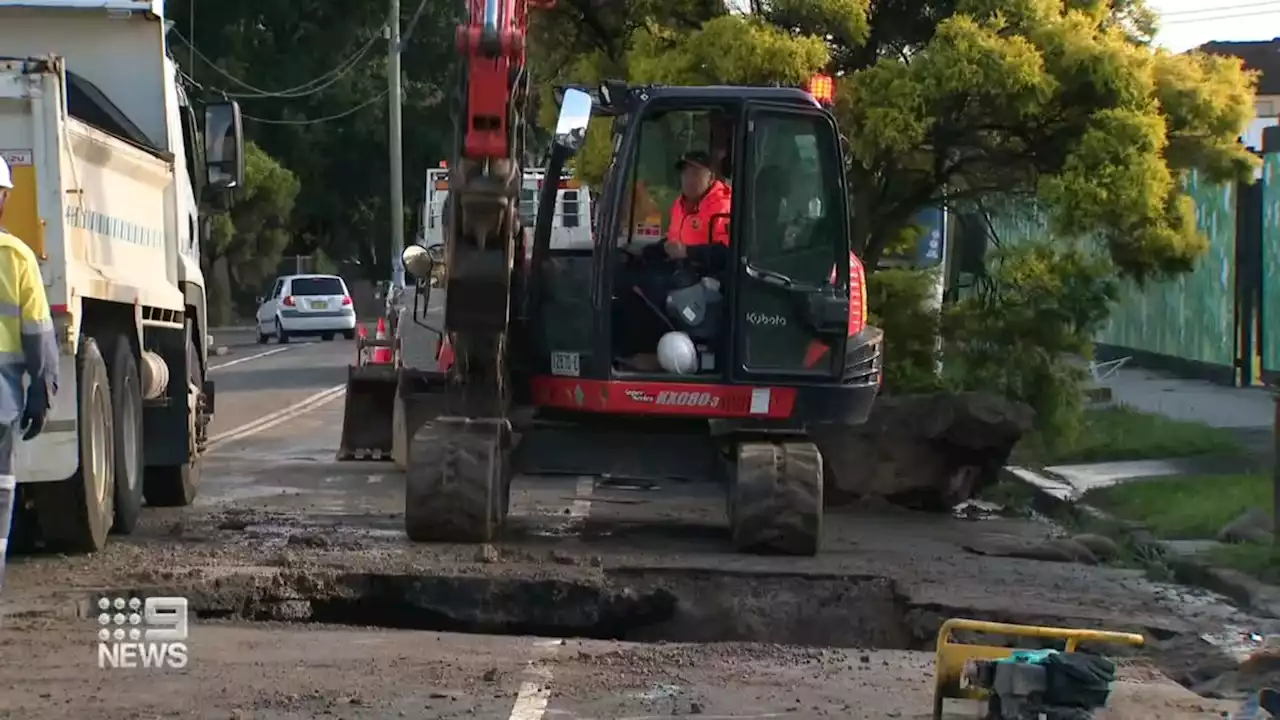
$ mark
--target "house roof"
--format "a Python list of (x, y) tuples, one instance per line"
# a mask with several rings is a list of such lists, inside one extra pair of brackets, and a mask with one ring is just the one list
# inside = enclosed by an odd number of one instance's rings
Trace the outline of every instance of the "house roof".
[(1262, 95), (1280, 95), (1280, 38), (1267, 41), (1246, 41), (1238, 42), (1216, 41), (1204, 44), (1197, 49), (1203, 52), (1216, 55), (1237, 57), (1243, 60), (1246, 68), (1259, 73), (1257, 94)]

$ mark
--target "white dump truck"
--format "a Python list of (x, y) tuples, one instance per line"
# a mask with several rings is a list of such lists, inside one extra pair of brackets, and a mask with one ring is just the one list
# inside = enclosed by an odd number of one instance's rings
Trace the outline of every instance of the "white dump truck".
[(0, 0), (0, 152), (12, 167), (16, 184), (2, 217), (7, 230), (29, 244), (39, 259), (61, 351), (59, 390), (43, 435), (18, 447), (19, 508), (14, 527), (20, 538), (37, 537), (51, 547), (87, 553), (102, 548), (109, 532), (128, 533), (136, 526), (142, 504), (183, 507), (197, 494), (206, 428), (213, 412), (213, 384), (208, 381), (206, 291), (199, 259), (204, 228), (200, 201), (240, 185), (243, 175), (241, 119), (235, 102), (219, 102), (198, 108), (186, 95), (167, 43), (163, 0)]

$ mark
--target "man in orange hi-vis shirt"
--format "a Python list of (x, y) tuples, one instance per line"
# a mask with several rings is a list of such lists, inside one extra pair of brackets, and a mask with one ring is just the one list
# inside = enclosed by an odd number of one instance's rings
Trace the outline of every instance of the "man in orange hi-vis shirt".
[(732, 195), (729, 186), (716, 177), (708, 152), (693, 151), (684, 154), (675, 167), (681, 173), (681, 194), (673, 203), (665, 250), (670, 258), (681, 259), (687, 256), (687, 247), (712, 244), (728, 247), (729, 239), (727, 217), (731, 208)]
[(664, 242), (650, 244), (641, 248), (630, 246), (627, 251), (642, 258), (644, 268), (637, 268), (622, 284), (631, 286), (616, 310), (614, 340), (615, 350), (629, 369), (653, 371), (658, 369), (655, 351), (658, 340), (670, 327), (660, 314), (674, 281), (670, 263), (692, 272), (686, 277), (716, 277), (725, 273), (730, 261), (728, 216), (731, 209), (731, 191), (728, 185), (716, 177), (709, 153), (693, 150), (684, 154), (675, 166), (681, 175), (681, 194), (674, 201)]
[(642, 251), (643, 258), (651, 262), (666, 260), (683, 261), (687, 260), (702, 274), (718, 274), (728, 265), (729, 215), (731, 209), (732, 195), (730, 187), (716, 176), (712, 168), (713, 163), (707, 152), (692, 151), (684, 154), (675, 166), (681, 175), (681, 193), (674, 201), (664, 243), (646, 246)]

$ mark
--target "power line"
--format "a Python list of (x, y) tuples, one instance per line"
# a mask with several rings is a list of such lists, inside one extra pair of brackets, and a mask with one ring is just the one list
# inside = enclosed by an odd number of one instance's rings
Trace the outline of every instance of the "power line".
[(1236, 19), (1242, 19), (1268, 16), (1280, 14), (1280, 7), (1274, 8), (1276, 9), (1235, 14), (1207, 16), (1201, 16), (1189, 18), (1178, 18), (1160, 23), (1162, 26)]
[(263, 118), (242, 114), (243, 119), (269, 125), (291, 125), (300, 126), (313, 125), (342, 119), (383, 100), (388, 95), (388, 90), (384, 90), (376, 96), (360, 104), (335, 114), (318, 118), (293, 120)]
[(317, 93), (331, 86), (351, 72), (370, 50), (379, 37), (374, 33), (358, 50), (329, 71), (298, 86), (278, 91), (270, 91), (259, 88), (229, 73), (198, 50), (193, 43), (175, 29), (170, 29), (171, 33), (187, 46), (195, 56), (232, 83), (254, 92), (246, 93), (223, 92), (227, 97), (248, 99), (255, 98), (300, 98)]
[(1254, 2), (1220, 7), (1202, 8), (1183, 10), (1167, 11), (1159, 13), (1162, 17), (1177, 16), (1194, 15), (1206, 13), (1216, 13), (1259, 8), (1275, 7), (1280, 4), (1275, 0), (1269, 0), (1262, 2)]
[[(256, 122), (273, 125), (312, 125), (344, 118), (366, 108), (382, 99), (388, 94), (388, 90), (384, 90), (379, 95), (353, 107), (332, 115), (314, 119), (288, 120), (262, 118), (242, 113), (243, 118)], [(176, 72), (185, 82), (198, 89), (222, 96), (227, 94), (220, 89), (209, 87), (200, 83), (178, 67)]]
[(420, 0), (419, 4), (411, 18), (407, 27), (401, 35), (400, 41), (396, 51), (403, 52), (410, 39), (415, 28), (421, 17), (428, 0)]

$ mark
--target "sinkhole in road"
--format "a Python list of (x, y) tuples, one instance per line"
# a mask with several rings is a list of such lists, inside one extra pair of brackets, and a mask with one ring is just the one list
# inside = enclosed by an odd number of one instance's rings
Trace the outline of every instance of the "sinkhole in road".
[(833, 576), (700, 570), (640, 568), (602, 571), (585, 577), (445, 575), (295, 571), (227, 577), (165, 589), (186, 595), (197, 618), (312, 623), (455, 632), (659, 642), (759, 642), (802, 645), (894, 649), (927, 649), (935, 640), (938, 627), (948, 615), (935, 609), (908, 606), (888, 578), (869, 576)]

